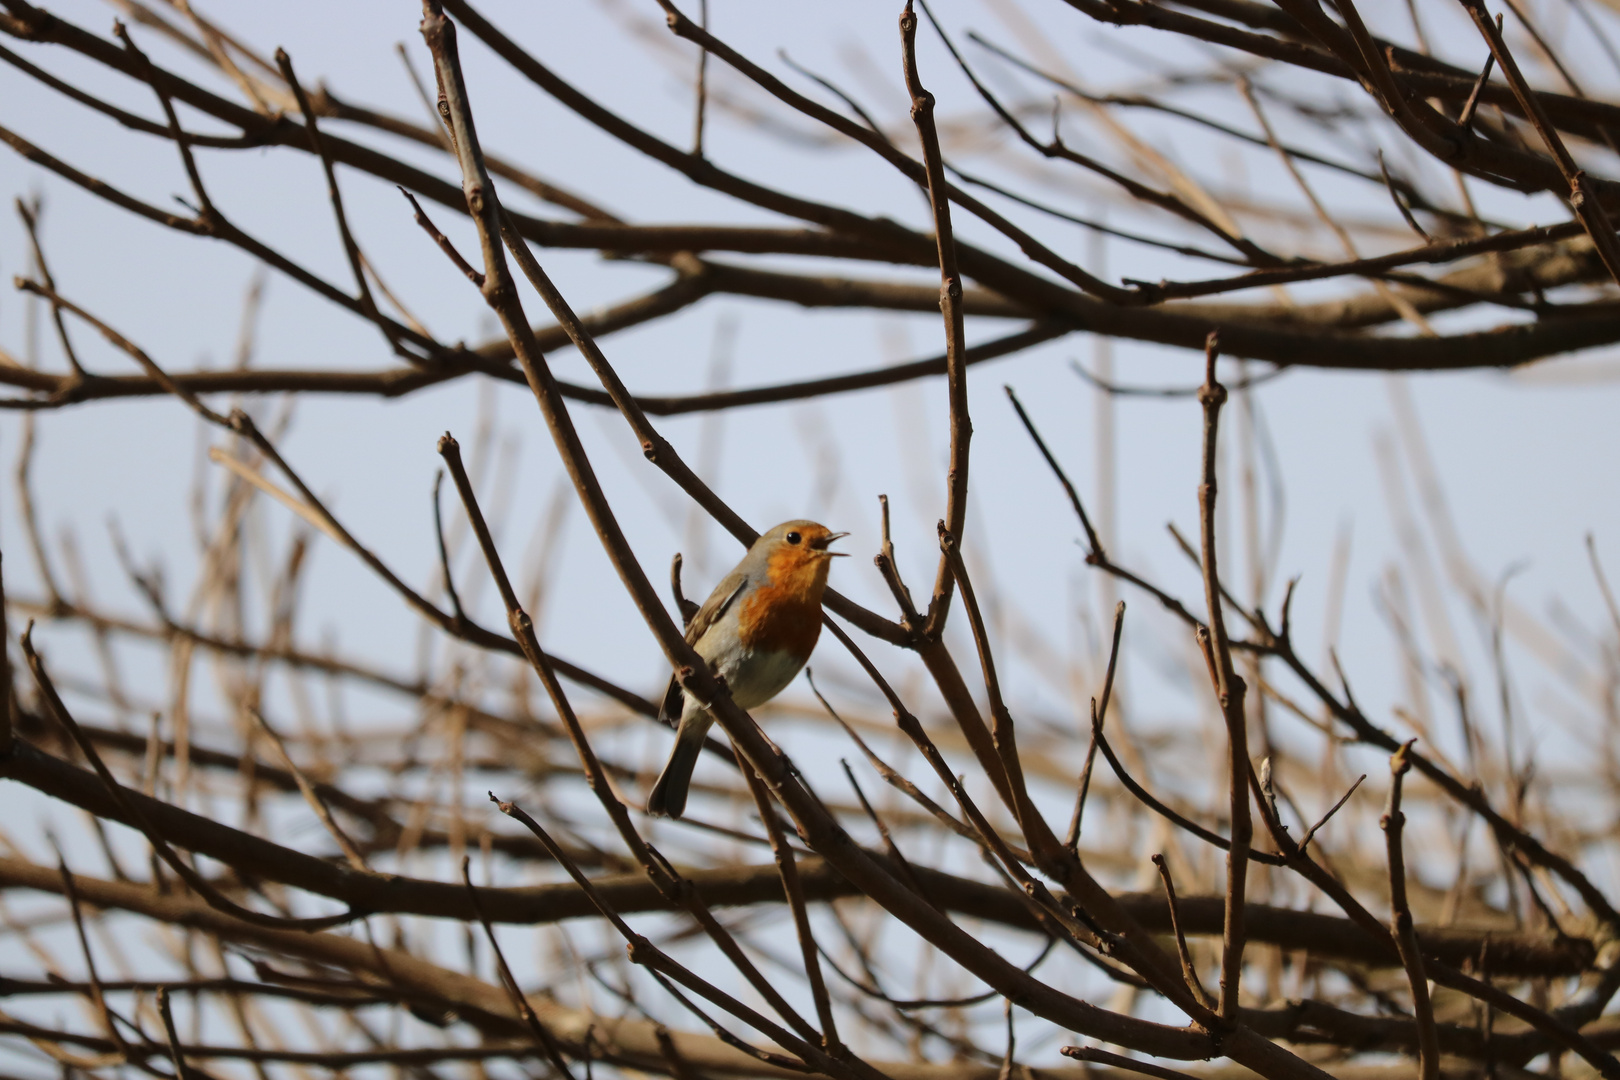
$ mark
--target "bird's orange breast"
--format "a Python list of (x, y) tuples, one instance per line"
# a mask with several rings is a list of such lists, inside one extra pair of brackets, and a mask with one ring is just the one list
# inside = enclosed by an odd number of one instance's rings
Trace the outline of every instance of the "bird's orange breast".
[(828, 576), (829, 560), (797, 549), (785, 549), (772, 554), (767, 571), (768, 580), (743, 598), (738, 615), (739, 639), (745, 649), (788, 653), (807, 658), (817, 642), (821, 626), (820, 607)]

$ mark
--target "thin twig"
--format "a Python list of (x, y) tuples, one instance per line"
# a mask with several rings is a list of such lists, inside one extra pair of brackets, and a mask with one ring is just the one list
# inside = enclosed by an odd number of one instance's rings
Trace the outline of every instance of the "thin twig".
[[(1458, 125), (1465, 130), (1471, 129), (1482, 92), (1487, 84), (1495, 61), (1495, 55), (1492, 51), (1487, 57), (1459, 116)], [(1499, 33), (1501, 29), (1503, 16), (1499, 13), (1496, 17), (1495, 24)]]
[[(877, 755), (855, 730), (831, 705), (812, 680), (812, 691), (826, 710), (856, 744), (871, 765), (887, 783), (913, 800), (916, 804), (955, 834), (974, 843), (980, 839), (970, 826), (952, 815), (918, 788), (916, 784)], [(838, 625), (829, 620), (825, 625), (861, 660), (864, 656)], [(1032, 861), (1026, 853), (1018, 853), (1022, 861)], [(874, 667), (868, 673), (876, 672)]]
[(81, 902), (73, 875), (58, 848), (56, 853), (63, 892), (69, 903), (70, 913), (89, 982), (91, 1002), (100, 1015), (104, 1029), (125, 1060), (129, 1060), (130, 1048), (119, 1029), (107, 999), (85, 926)]
[(564, 1080), (573, 1080), (573, 1075), (554, 1035), (539, 1020), (512, 973), (502, 951), (492, 925), (484, 911), (477, 887), (473, 883), (470, 873), (470, 857), (463, 856), (461, 868), (463, 881), (469, 898), (495, 959), (500, 981), (516, 1011), (528, 1027), (535, 1041)]
[(1174, 884), (1168, 864), (1163, 854), (1154, 854), (1150, 859), (1158, 870), (1164, 889), (1173, 933), (1176, 939), (1178, 954), (1182, 967), (1183, 975), (1188, 985), (1207, 1007), (1213, 1009), (1219, 1004), (1203, 987), (1194, 964), (1183, 932)]
[(1587, 532), (1585, 542), (1594, 574), (1617, 637), (1617, 642), (1620, 642), (1620, 608), (1617, 604), (1596, 550), (1593, 533)]
[(1063, 1046), (1060, 1051), (1064, 1056), (1077, 1060), (1149, 1076), (1159, 1080), (1192, 1080), (1191, 1074), (1181, 1072), (1095, 1048), (1076, 1046)]
[(319, 130), (314, 109), (295, 73), (290, 57), (285, 50), (277, 48), (275, 58), (283, 77), (292, 91), (301, 112), (312, 150), (320, 159), (327, 183), (328, 197), (331, 203), (343, 246), (358, 289), (361, 311), (383, 334), (395, 351), (403, 356), (408, 356), (390, 323), (382, 318), (370, 290), (364, 265), (365, 261), (351, 230), (338, 183), (333, 159)]
[(1378, 153), (1380, 171), (1392, 200), (1403, 219), (1411, 229), (1423, 238), (1426, 242), (1433, 243), (1433, 238), (1417, 221), (1411, 209), (1401, 197), (1387, 168), (1381, 148)]
[[(1185, 398), (1196, 397), (1200, 389), (1199, 385), (1172, 387), (1146, 387), (1122, 385), (1100, 379), (1088, 370), (1078, 361), (1070, 361), (1070, 369), (1086, 383), (1110, 395), (1126, 397)], [(1289, 367), (1279, 366), (1271, 370), (1235, 382), (1228, 388), (1233, 391), (1244, 391), (1267, 383), (1289, 372)]]
[(1244, 904), (1248, 857), (1252, 833), (1248, 786), (1250, 767), (1247, 745), (1247, 721), (1244, 704), (1246, 686), (1233, 668), (1230, 643), (1222, 613), (1222, 595), (1216, 559), (1216, 454), (1219, 414), (1227, 394), (1214, 375), (1220, 346), (1213, 332), (1206, 343), (1206, 378), (1198, 398), (1203, 411), (1202, 480), (1198, 490), (1204, 588), (1209, 620), (1215, 694), (1227, 728), (1229, 747), (1229, 811), (1231, 819), (1231, 838), (1227, 856), (1226, 908), (1220, 983), (1220, 1015), (1229, 1022), (1237, 1016), (1245, 939)]
[(1407, 895), (1406, 872), (1402, 839), (1405, 816), (1401, 809), (1402, 782), (1411, 765), (1407, 755), (1413, 742), (1408, 742), (1390, 758), (1391, 786), (1386, 810), (1380, 821), (1386, 836), (1392, 914), (1391, 933), (1408, 976), (1418, 1034), (1419, 1068), (1421, 1080), (1437, 1080), (1440, 1073), (1439, 1050), (1434, 1013)]
[(0, 760), (4, 759), (11, 751), (19, 717), (9, 650), (9, 618), (4, 579), (4, 553), (0, 551)]
[(413, 194), (402, 186), (396, 187), (411, 205), (415, 221), (434, 241), (462, 274), (476, 287), (482, 289), (484, 284), (484, 275), (472, 267), (425, 213)]
[(917, 611), (909, 589), (904, 583), (897, 564), (891, 531), (889, 500), (887, 494), (879, 494), (881, 536), (880, 551), (874, 558), (874, 563), (902, 613), (902, 625), (913, 632), (921, 628), (921, 619)]
[(885, 850), (901, 870), (908, 881), (918, 893), (926, 898), (928, 894), (922, 887), (913, 871), (910, 863), (900, 850), (887, 825), (873, 807), (864, 792), (847, 760), (841, 758), (840, 762), (849, 783), (867, 817), (877, 829), (884, 844)]
[(1013, 807), (1031, 850), (1039, 848), (1043, 836), (1049, 835), (1049, 830), (1029, 794), (1017, 746), (1014, 721), (1003, 698), (985, 623), (955, 536), (947, 528), (943, 520), (937, 526), (942, 554), (959, 589), (980, 660), (992, 719), (992, 737), (997, 757), (1013, 796)]
[(689, 626), (692, 619), (700, 609), (699, 605), (685, 597), (682, 585), (683, 556), (678, 551), (672, 558), (670, 572), (670, 582), (671, 592), (684, 626)]
[[(707, 69), (709, 54), (708, 48), (700, 41), (699, 46), (699, 57), (696, 76), (695, 114), (694, 118), (693, 155), (701, 158), (704, 153), (704, 139), (707, 102)], [(699, 0), (700, 12), (700, 27), (706, 32), (708, 28), (709, 6), (708, 0)]]
[[(944, 320), (946, 368), (950, 423), (950, 446), (946, 482), (945, 530), (961, 538), (966, 518), (972, 424), (970, 417), (965, 359), (966, 343), (962, 304), (962, 287), (939, 137), (934, 118), (935, 98), (921, 84), (916, 55), (917, 17), (913, 9), (912, 0), (908, 0), (900, 19), (904, 79), (911, 102), (911, 115), (921, 142), (941, 280), (940, 307)], [(954, 578), (942, 553), (923, 631), (925, 636), (937, 641), (945, 630)]]
[[(55, 284), (45, 259), (38, 226), (40, 206), (37, 200), (31, 205), (20, 198), (14, 202), (29, 238), (34, 268), (47, 288), (54, 294)], [(83, 381), (89, 375), (80, 362), (62, 317), (62, 307), (56, 300), (50, 300), (51, 311), (59, 342), (72, 371), (72, 379)]]
[(196, 1071), (187, 1067), (183, 1054), (182, 1042), (178, 1034), (171, 1008), (169, 988), (161, 987), (156, 990), (156, 1002), (164, 1028), (165, 1036), (171, 1059), (177, 1077), (184, 1078), (196, 1075)]
[(1361, 774), (1345, 793), (1327, 810), (1317, 822), (1310, 826), (1301, 839), (1299, 847), (1302, 854), (1307, 851), (1310, 841), (1314, 836), (1345, 804), (1366, 778), (1366, 774)]
[(453, 614), (458, 623), (466, 623), (467, 617), (455, 585), (446, 543), (440, 495), (444, 473), (442, 469), (435, 474), (433, 498), (435, 532), (443, 582), (451, 604)]
[(323, 825), (338, 844), (349, 864), (357, 871), (371, 872), (362, 852), (335, 819), (325, 801), (293, 760), (280, 734), (272, 727), (259, 710), (250, 706), (246, 710), (277, 751), (283, 765), (293, 777), (300, 791)]
[[(1094, 725), (1096, 745), (1126, 790), (1143, 805), (1194, 836), (1220, 850), (1230, 852), (1231, 841), (1180, 814), (1156, 797), (1131, 776), (1120, 761), (1098, 725)], [(1283, 856), (1255, 850), (1251, 847), (1248, 852), (1248, 858), (1253, 861), (1279, 866), (1286, 865)]]
[(1011, 386), (1007, 384), (1003, 389), (1029, 435), (1044, 459), (1064, 489), (1085, 533), (1088, 546), (1088, 561), (1094, 560), (1099, 563), (1106, 563), (1107, 556), (1076, 489), (1045, 443)]
[(1091, 705), (1093, 713), (1090, 737), (1066, 844), (1071, 851), (1077, 851), (1082, 829), (1082, 820), (1089, 789), (1099, 739), (1106, 720), (1107, 709), (1110, 702), (1122, 635), (1123, 623), (1126, 605), (1123, 600), (1116, 604), (1113, 630), (1100, 705), (1094, 698)]
[(743, 772), (768, 835), (800, 943), (805, 974), (809, 983), (821, 1030), (821, 1046), (830, 1053), (837, 1054), (843, 1050), (832, 1012), (832, 1004), (819, 963), (819, 951), (809, 919), (807, 903), (792, 849), (785, 839), (781, 825), (765, 784), (750, 767), (743, 764)]

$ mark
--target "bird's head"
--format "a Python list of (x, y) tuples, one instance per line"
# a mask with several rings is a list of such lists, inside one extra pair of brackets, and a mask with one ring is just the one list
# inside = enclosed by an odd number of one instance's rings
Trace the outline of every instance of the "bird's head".
[(807, 577), (824, 586), (831, 559), (848, 553), (829, 550), (830, 544), (849, 533), (831, 531), (821, 524), (807, 520), (793, 520), (781, 524), (761, 535), (753, 549), (763, 555), (771, 577), (775, 581)]

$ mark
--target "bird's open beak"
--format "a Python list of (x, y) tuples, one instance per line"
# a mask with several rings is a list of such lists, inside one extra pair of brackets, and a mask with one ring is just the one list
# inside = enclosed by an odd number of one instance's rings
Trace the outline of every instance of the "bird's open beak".
[(846, 556), (850, 553), (827, 550), (828, 546), (835, 541), (851, 534), (847, 532), (836, 532), (819, 539), (811, 541), (811, 547), (827, 557)]

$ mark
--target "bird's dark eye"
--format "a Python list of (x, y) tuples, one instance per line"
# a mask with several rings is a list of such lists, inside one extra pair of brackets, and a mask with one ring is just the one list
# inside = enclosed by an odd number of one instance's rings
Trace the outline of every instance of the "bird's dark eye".
[(790, 531), (785, 535), (785, 539), (788, 543), (797, 545), (801, 542), (802, 538), (801, 534), (796, 531)]

